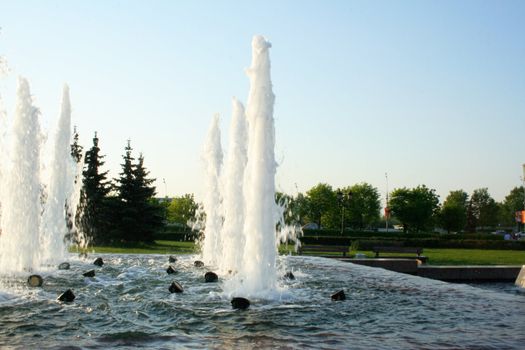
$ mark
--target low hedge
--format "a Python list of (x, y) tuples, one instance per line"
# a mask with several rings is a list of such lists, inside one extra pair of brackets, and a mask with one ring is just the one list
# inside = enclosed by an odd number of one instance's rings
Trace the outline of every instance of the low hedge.
[(160, 232), (155, 234), (154, 236), (154, 240), (166, 240), (173, 241), (188, 242), (192, 242), (196, 241), (199, 237), (199, 232), (189, 231), (185, 231), (187, 232)]
[(470, 233), (450, 234), (428, 233), (419, 233), (387, 232), (363, 231), (346, 231), (341, 235), (340, 231), (330, 230), (303, 230), (304, 237), (341, 237), (353, 239), (364, 238), (375, 238), (398, 239), (429, 239), (452, 240), (462, 240), (466, 239), (481, 240), (494, 240), (498, 241), (503, 240), (503, 236), (485, 233)]
[(371, 250), (376, 246), (404, 246), (428, 248), (446, 248), (469, 249), (485, 249), (508, 250), (525, 250), (525, 241), (486, 240), (467, 239), (445, 240), (432, 238), (428, 239), (393, 239), (371, 238), (356, 238), (352, 239), (348, 237), (307, 236), (299, 238), (302, 244), (327, 245), (350, 245), (355, 244), (361, 250)]

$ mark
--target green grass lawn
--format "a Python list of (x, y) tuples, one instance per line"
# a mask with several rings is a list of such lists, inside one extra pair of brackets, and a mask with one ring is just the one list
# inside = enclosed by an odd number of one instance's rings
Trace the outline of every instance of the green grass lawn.
[[(96, 246), (88, 248), (88, 252), (103, 253), (139, 254), (190, 254), (196, 252), (196, 245), (192, 242), (184, 242), (172, 241), (158, 240), (153, 243), (143, 243), (108, 246)], [(78, 252), (74, 249), (71, 249), (71, 252)]]
[[(485, 250), (463, 249), (424, 249), (423, 255), (428, 257), (428, 265), (525, 265), (525, 251), (507, 250)], [(108, 246), (96, 246), (88, 249), (97, 253), (114, 253), (137, 254), (191, 254), (197, 251), (196, 245), (192, 242), (182, 242), (174, 241), (158, 240), (153, 243), (142, 243), (130, 245)], [(287, 246), (281, 245), (278, 251), (282, 254), (294, 253), (293, 246)], [(364, 253), (370, 258), (374, 257), (373, 251), (359, 251), (359, 253)], [(317, 255), (325, 255), (340, 256), (340, 254), (314, 254)], [(352, 258), (355, 252), (349, 252), (348, 256)], [(388, 257), (388, 254), (381, 254), (381, 256)], [(399, 256), (398, 253), (393, 255)], [(70, 251), (75, 252), (75, 250)]]

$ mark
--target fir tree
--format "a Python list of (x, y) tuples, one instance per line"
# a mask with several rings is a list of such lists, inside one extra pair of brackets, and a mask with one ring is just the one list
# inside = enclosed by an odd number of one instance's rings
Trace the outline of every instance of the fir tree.
[(83, 185), (81, 191), (79, 210), (77, 216), (77, 226), (93, 241), (97, 243), (107, 241), (109, 237), (103, 234), (110, 229), (108, 223), (108, 210), (107, 196), (110, 191), (110, 185), (107, 179), (107, 171), (100, 173), (100, 169), (104, 164), (104, 156), (100, 155), (100, 149), (97, 144), (99, 140), (95, 131), (92, 148), (85, 153), (85, 163), (83, 173)]
[(80, 162), (82, 158), (82, 152), (83, 148), (78, 142), (79, 136), (77, 131), (76, 126), (74, 126), (73, 137), (74, 142), (71, 145), (71, 156), (72, 156), (76, 163), (81, 163)]
[(132, 241), (152, 241), (154, 233), (163, 225), (162, 220), (162, 207), (154, 202), (155, 188), (152, 184), (155, 180), (148, 177), (149, 173), (144, 166), (144, 156), (140, 155), (136, 164), (132, 164), (134, 159), (131, 154), (132, 149), (129, 140), (123, 158), (122, 171), (117, 182), (117, 188), (119, 203), (119, 223), (116, 235), (123, 240)]

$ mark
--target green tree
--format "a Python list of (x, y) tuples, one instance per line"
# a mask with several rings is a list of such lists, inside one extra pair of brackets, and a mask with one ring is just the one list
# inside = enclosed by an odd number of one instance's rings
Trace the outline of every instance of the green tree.
[(82, 153), (83, 147), (78, 143), (79, 137), (77, 130), (75, 125), (73, 133), (73, 142), (71, 145), (71, 155), (73, 159), (74, 159), (76, 163), (80, 163), (80, 162), (82, 158)]
[(93, 140), (93, 146), (85, 153), (85, 163), (83, 173), (83, 182), (77, 214), (77, 226), (86, 236), (90, 240), (97, 243), (107, 240), (103, 233), (109, 229), (108, 215), (108, 209), (106, 197), (110, 191), (110, 184), (107, 178), (107, 171), (100, 173), (100, 169), (104, 164), (104, 156), (100, 155), (100, 149), (98, 145), (99, 140), (96, 131)]
[[(525, 210), (524, 205), (525, 195), (523, 186), (513, 188), (510, 192), (505, 198), (500, 208), (500, 217), (499, 221), (503, 224), (507, 226), (511, 226), (516, 224), (515, 217), (516, 211)], [(521, 226), (517, 229), (521, 230)]]
[(198, 204), (195, 202), (193, 194), (185, 194), (185, 195), (178, 197), (173, 198), (167, 208), (167, 221), (170, 223), (175, 223), (179, 224), (184, 225), (184, 228), (188, 228), (188, 222), (194, 222), (197, 209), (198, 209)]
[(410, 231), (417, 232), (431, 228), (439, 208), (439, 198), (434, 189), (428, 189), (425, 185), (421, 185), (412, 189), (402, 188), (396, 189), (391, 193), (391, 197), (389, 203), (393, 215), (402, 222), (404, 228), (404, 232)]
[(117, 239), (134, 242), (141, 241), (153, 241), (153, 236), (163, 224), (163, 206), (154, 200), (155, 188), (152, 184), (155, 180), (148, 178), (149, 173), (144, 166), (144, 157), (140, 155), (136, 164), (132, 163), (134, 159), (131, 153), (132, 149), (129, 140), (123, 156), (122, 170), (119, 177), (116, 181), (117, 185), (115, 187), (117, 194), (117, 208), (113, 211), (118, 213), (118, 218), (115, 218), (118, 225), (114, 228), (112, 236)]
[(499, 209), (496, 202), (489, 193), (487, 188), (481, 188), (473, 191), (473, 193), (469, 202), (470, 208), (469, 207), (468, 224), (469, 228), (473, 233), (479, 227), (493, 227), (497, 225), (498, 221), (498, 213)]
[(307, 217), (310, 221), (316, 223), (321, 228), (338, 228), (338, 222), (339, 212), (336, 194), (330, 185), (321, 183), (312, 188), (306, 193), (307, 203)]
[(348, 199), (344, 201), (345, 209), (345, 228), (348, 222), (353, 228), (361, 229), (361, 230), (372, 225), (378, 221), (380, 216), (380, 209), (381, 207), (378, 189), (367, 183), (361, 183), (342, 189), (341, 192), (347, 194)]
[(450, 233), (452, 231), (458, 231), (462, 230), (466, 226), (467, 220), (468, 194), (462, 190), (458, 190), (456, 191), (451, 191), (445, 200), (443, 204), (439, 213), (439, 221), (442, 227)]

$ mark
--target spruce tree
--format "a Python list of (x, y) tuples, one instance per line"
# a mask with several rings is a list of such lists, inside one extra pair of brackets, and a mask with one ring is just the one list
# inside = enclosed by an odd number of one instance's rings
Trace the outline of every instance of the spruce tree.
[(99, 140), (95, 131), (92, 148), (87, 151), (85, 155), (85, 163), (83, 173), (83, 186), (82, 186), (78, 213), (77, 214), (77, 225), (94, 243), (104, 242), (109, 240), (107, 233), (109, 228), (107, 196), (110, 191), (110, 185), (107, 179), (107, 171), (100, 173), (100, 169), (104, 164), (104, 156), (100, 155), (100, 149), (97, 144)]
[(73, 144), (71, 144), (71, 155), (77, 164), (81, 162), (82, 156), (82, 152), (83, 148), (78, 142), (79, 137), (76, 126), (74, 126), (73, 137)]
[(149, 173), (144, 166), (144, 158), (141, 154), (136, 164), (133, 163), (134, 159), (131, 154), (132, 149), (129, 140), (123, 156), (122, 171), (120, 177), (116, 180), (117, 184), (116, 188), (118, 193), (119, 205), (118, 203), (119, 222), (116, 234), (121, 239), (134, 242), (141, 241), (153, 241), (153, 235), (162, 225), (162, 209), (158, 204), (154, 203), (153, 198), (155, 194), (155, 187), (151, 185), (155, 180), (148, 178)]

